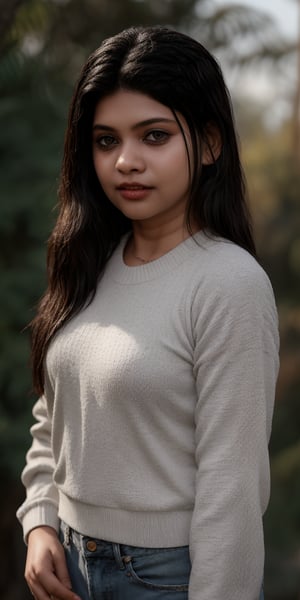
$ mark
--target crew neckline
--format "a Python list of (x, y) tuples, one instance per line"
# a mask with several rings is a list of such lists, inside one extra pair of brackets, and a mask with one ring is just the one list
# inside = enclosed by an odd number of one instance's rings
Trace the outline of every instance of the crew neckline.
[(158, 258), (145, 264), (133, 266), (126, 265), (123, 254), (127, 242), (131, 232), (126, 234), (122, 237), (107, 266), (107, 274), (114, 280), (124, 284), (139, 283), (149, 280), (155, 279), (180, 265), (189, 257), (205, 245), (209, 239), (204, 230), (200, 230), (193, 235), (180, 242), (177, 246)]

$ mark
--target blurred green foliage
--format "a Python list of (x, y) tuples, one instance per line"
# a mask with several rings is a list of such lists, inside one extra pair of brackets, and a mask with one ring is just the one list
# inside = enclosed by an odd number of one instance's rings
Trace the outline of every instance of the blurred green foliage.
[[(227, 64), (245, 65), (246, 61), (277, 60), (292, 50), (275, 35), (273, 24), (251, 9), (229, 6), (215, 9), (211, 0), (154, 0), (150, 3), (139, 0), (87, 0), (84, 4), (78, 0), (24, 0), (5, 5), (5, 19), (0, 17), (1, 54), (0, 59), (0, 158), (1, 162), (0, 253), (1, 290), (0, 305), (0, 478), (7, 491), (2, 500), (0, 557), (1, 561), (0, 594), (3, 600), (25, 600), (28, 594), (21, 582), (22, 565), (15, 571), (7, 560), (7, 539), (12, 546), (11, 550), (20, 562), (21, 531), (12, 536), (7, 531), (21, 496), (19, 476), (30, 441), (29, 430), (32, 402), (29, 362), (29, 338), (26, 326), (33, 316), (36, 304), (45, 287), (45, 267), (46, 241), (55, 220), (56, 195), (67, 112), (73, 84), (86, 57), (105, 37), (133, 24), (167, 24), (192, 33), (210, 49), (219, 53)], [(292, 151), (293, 122), (289, 121), (272, 132), (266, 128), (263, 111), (242, 98), (236, 107), (261, 260), (272, 281), (279, 308), (282, 344), (281, 357), (282, 362), (271, 446), (273, 486), (270, 506), (265, 519), (267, 555), (266, 568), (266, 600), (297, 600), (300, 587), (300, 413), (299, 402), (300, 380), (300, 262), (299, 163)], [(251, 42), (246, 53), (240, 42), (246, 35)]]

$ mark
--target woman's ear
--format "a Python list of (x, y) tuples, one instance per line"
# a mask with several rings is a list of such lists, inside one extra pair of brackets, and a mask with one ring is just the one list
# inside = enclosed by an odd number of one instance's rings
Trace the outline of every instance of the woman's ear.
[(218, 129), (214, 124), (211, 123), (206, 126), (205, 133), (203, 137), (202, 165), (210, 165), (214, 163), (219, 157), (222, 149), (222, 144), (221, 135)]

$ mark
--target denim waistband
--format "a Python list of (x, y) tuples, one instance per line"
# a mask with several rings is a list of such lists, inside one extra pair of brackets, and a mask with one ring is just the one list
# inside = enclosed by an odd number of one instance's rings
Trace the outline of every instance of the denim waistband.
[[(129, 562), (133, 556), (134, 557), (149, 555), (148, 556), (165, 551), (170, 552), (173, 548), (148, 548), (122, 544), (115, 542), (99, 539), (95, 537), (87, 536), (76, 531), (64, 522), (62, 520), (60, 527), (64, 546), (68, 546), (72, 543), (75, 547), (87, 557), (100, 557), (114, 559), (119, 567), (125, 569), (124, 563)], [(173, 547), (174, 551), (178, 550), (178, 547)]]

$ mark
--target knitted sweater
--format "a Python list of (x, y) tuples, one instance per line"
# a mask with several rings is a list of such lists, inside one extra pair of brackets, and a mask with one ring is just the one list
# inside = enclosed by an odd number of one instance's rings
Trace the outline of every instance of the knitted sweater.
[(152, 547), (169, 547), (189, 544), (192, 564), (188, 600), (258, 600), (263, 577), (264, 551), (262, 517), (269, 499), (269, 470), (268, 449), (278, 364), (278, 340), (277, 317), (272, 289), (266, 274), (248, 253), (231, 242), (199, 232), (156, 261), (137, 267), (128, 267), (123, 263), (124, 237), (107, 265), (92, 303), (61, 329), (52, 341), (47, 354), (45, 395), (38, 400), (34, 408), (36, 423), (31, 430), (33, 441), (22, 477), (27, 490), (27, 499), (17, 512), (26, 534), (34, 527), (45, 524), (58, 528), (59, 517), (83, 534), (129, 545)]

